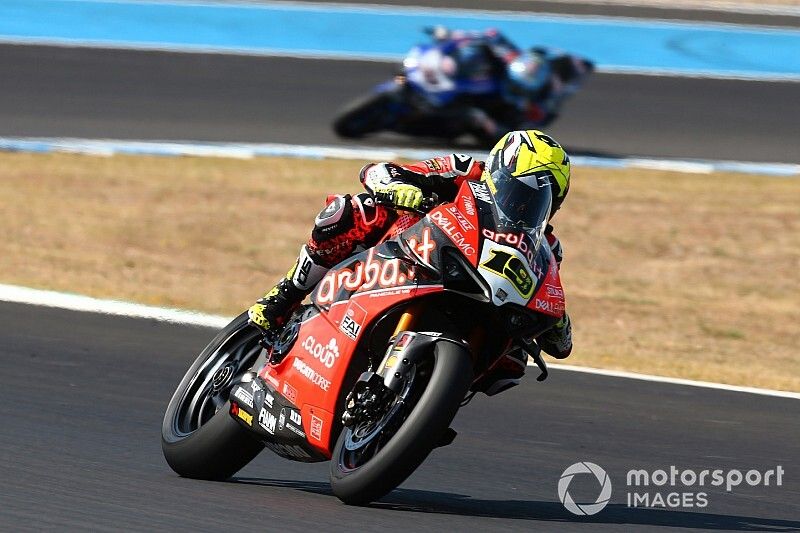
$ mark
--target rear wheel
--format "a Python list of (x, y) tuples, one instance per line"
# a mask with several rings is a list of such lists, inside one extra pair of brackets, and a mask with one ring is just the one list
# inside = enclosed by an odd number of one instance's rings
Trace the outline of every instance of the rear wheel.
[(364, 97), (349, 104), (334, 121), (333, 128), (337, 135), (347, 138), (356, 138), (388, 128), (392, 121), (391, 105), (396, 101), (397, 95), (391, 92), (382, 92)]
[(187, 372), (174, 394), (166, 410), (162, 425), (162, 450), (169, 466), (179, 475), (192, 478), (216, 480), (227, 479), (247, 464), (263, 449), (263, 445), (238, 424), (229, 414), (228, 396), (234, 384), (238, 382), (244, 372), (253, 366), (261, 352), (260, 333), (247, 322), (247, 314), (243, 313), (222, 330), (202, 352)]
[(416, 469), (440, 442), (455, 415), (472, 379), (472, 367), (469, 355), (463, 347), (450, 342), (440, 342), (435, 345), (433, 357), (419, 364), (415, 369), (404, 390), (393, 402), (382, 409), (377, 409), (374, 418), (361, 421), (342, 431), (333, 450), (331, 464), (331, 481), (333, 493), (346, 504), (361, 505), (382, 497), (401, 483)]

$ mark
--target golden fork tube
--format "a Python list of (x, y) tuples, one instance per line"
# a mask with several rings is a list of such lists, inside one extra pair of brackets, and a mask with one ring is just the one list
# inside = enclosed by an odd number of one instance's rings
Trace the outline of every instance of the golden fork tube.
[(419, 311), (419, 304), (413, 304), (406, 309), (401, 316), (394, 331), (393, 338), (397, 336), (400, 332), (410, 330), (414, 326), (415, 318)]

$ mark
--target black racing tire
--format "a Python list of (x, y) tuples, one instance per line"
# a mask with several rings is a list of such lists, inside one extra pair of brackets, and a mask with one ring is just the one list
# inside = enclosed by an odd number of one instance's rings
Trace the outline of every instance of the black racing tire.
[(201, 353), (187, 372), (175, 392), (167, 407), (162, 424), (162, 451), (169, 466), (180, 476), (197, 479), (222, 480), (229, 478), (246, 465), (262, 451), (264, 445), (252, 436), (231, 417), (227, 395), (230, 389), (219, 391), (225, 397), (218, 399), (216, 412), (209, 417), (197, 417), (196, 421), (187, 425), (186, 418), (194, 419), (194, 416), (182, 418), (187, 407), (188, 393), (202, 376), (203, 369), (214, 363), (213, 359), (224, 357), (223, 352), (242, 348), (244, 359), (232, 373), (230, 383), (236, 383), (237, 377), (252, 366), (257, 347), (251, 344), (257, 341), (259, 333), (247, 323), (247, 314), (243, 313), (222, 330)]
[(388, 106), (397, 96), (389, 91), (366, 96), (356, 100), (347, 105), (334, 121), (333, 128), (338, 136), (346, 138), (360, 138), (367, 134), (377, 132), (387, 128), (390, 122), (387, 113)]
[(366, 463), (352, 470), (343, 467), (341, 460), (348, 428), (342, 431), (333, 450), (330, 476), (333, 493), (343, 502), (350, 505), (363, 505), (380, 498), (402, 483), (425, 459), (438, 444), (455, 416), (472, 380), (472, 362), (466, 349), (452, 342), (442, 341), (435, 345), (433, 370), (425, 389), (418, 401), (400, 427), (384, 447)]
[(248, 435), (230, 415), (228, 409), (222, 408), (209, 421), (187, 437), (171, 442), (162, 439), (162, 449), (169, 466), (178, 474), (183, 477), (208, 480), (223, 480), (228, 479), (254, 459), (265, 446)]

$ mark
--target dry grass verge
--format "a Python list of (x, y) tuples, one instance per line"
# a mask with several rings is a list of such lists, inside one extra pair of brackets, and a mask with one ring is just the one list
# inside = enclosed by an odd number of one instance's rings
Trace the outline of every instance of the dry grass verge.
[[(569, 363), (796, 391), (800, 390), (800, 297), (800, 187), (797, 181), (750, 175), (697, 175), (637, 170), (615, 171), (577, 168), (570, 197), (555, 222), (566, 252), (563, 274), (570, 311), (574, 319), (576, 350)], [(289, 267), (327, 193), (356, 191), (359, 161), (305, 161), (286, 159), (231, 160), (196, 158), (119, 157), (108, 158), (63, 154), (0, 154), (0, 258), (0, 282), (235, 315), (244, 308)]]

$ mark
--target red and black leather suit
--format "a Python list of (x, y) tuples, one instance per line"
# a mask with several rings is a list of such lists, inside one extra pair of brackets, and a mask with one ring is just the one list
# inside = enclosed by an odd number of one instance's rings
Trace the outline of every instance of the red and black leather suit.
[[(340, 195), (329, 197), (329, 203), (317, 217), (307, 247), (308, 252), (316, 264), (329, 268), (350, 256), (360, 247), (365, 249), (376, 245), (397, 218), (397, 211), (383, 205), (375, 205), (371, 193), (365, 192), (354, 196)], [(465, 155), (451, 154), (410, 164), (378, 163), (386, 168), (392, 178), (421, 188), (426, 197), (435, 193), (442, 202), (453, 199), (464, 180), (479, 180), (483, 171), (483, 163)], [(560, 243), (552, 232), (552, 226), (548, 226), (546, 236), (559, 264), (562, 258)], [(370, 164), (361, 169), (360, 180), (364, 184), (366, 174), (374, 164)], [(553, 213), (559, 208), (562, 198), (556, 198), (559, 205), (553, 205)]]
[[(394, 209), (375, 203), (371, 191), (354, 195), (338, 195), (329, 197), (327, 206), (317, 216), (309, 241), (302, 248), (297, 261), (284, 278), (249, 310), (251, 322), (264, 328), (281, 323), (286, 317), (319, 282), (328, 270), (360, 249), (367, 249), (377, 244), (400, 215)], [(425, 196), (436, 194), (441, 201), (452, 200), (464, 180), (479, 180), (483, 171), (483, 163), (465, 155), (451, 154), (411, 164), (379, 163), (365, 166), (359, 175), (363, 185), (379, 174), (383, 179), (419, 187)], [(517, 384), (525, 372), (527, 356), (519, 346), (513, 346), (483, 375), (477, 378), (476, 388), (491, 396)], [(545, 352), (559, 358), (568, 356), (572, 348), (570, 317), (566, 314), (553, 328), (536, 338), (537, 345)], [(552, 232), (552, 226), (548, 226), (545, 234), (559, 266), (562, 258), (561, 244)], [(553, 214), (560, 206), (563, 195), (553, 207)]]

